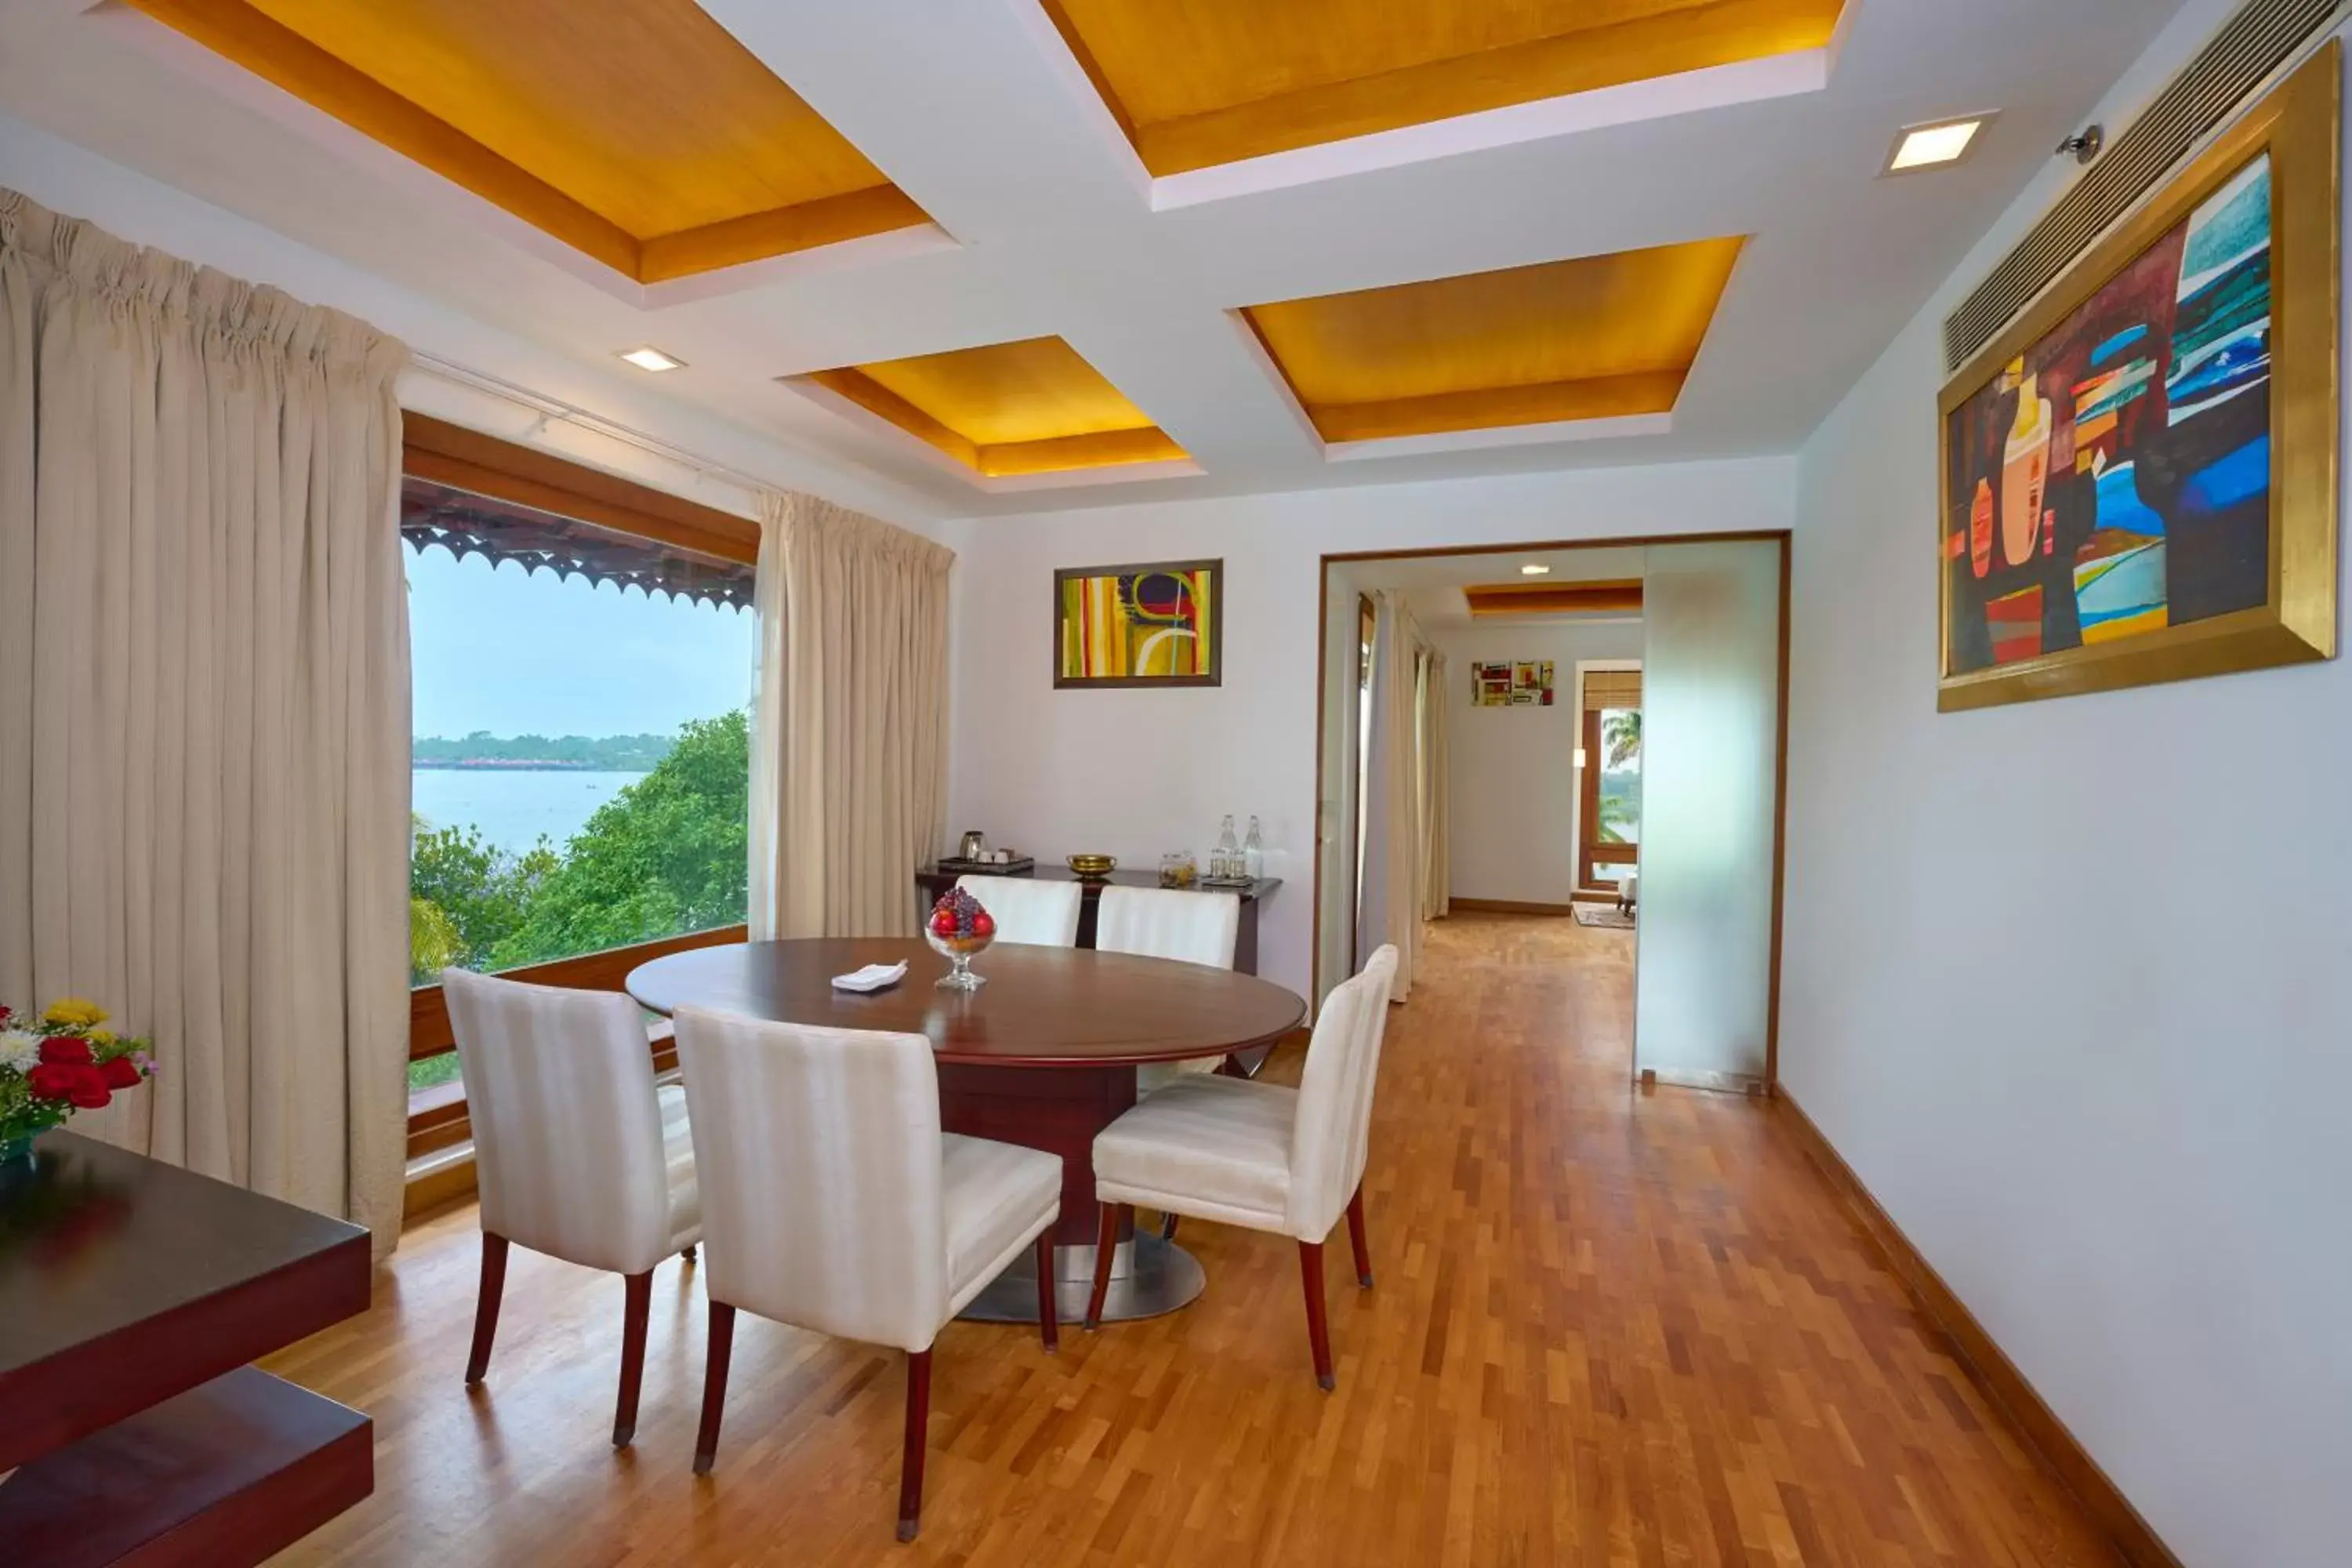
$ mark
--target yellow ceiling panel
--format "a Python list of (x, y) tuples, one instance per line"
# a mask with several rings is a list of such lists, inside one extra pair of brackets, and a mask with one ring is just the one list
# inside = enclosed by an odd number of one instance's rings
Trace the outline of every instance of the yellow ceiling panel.
[(1321, 0), (1318, 5), (1268, 5), (1262, 0), (1043, 0), (1049, 15), (1156, 176), (1533, 100), (1819, 47), (1828, 41), (1844, 0)]
[(1300, 403), (1328, 441), (1666, 411), (1672, 407), (1715, 313), (1745, 240), (1731, 237), (1251, 307), (1244, 311)]
[(634, 277), (651, 281), (928, 221), (870, 162), (691, 0), (130, 0), (135, 6), (398, 151)]
[(811, 378), (986, 475), (1003, 476), (1182, 458), (1186, 454), (1070, 346), (1058, 337), (1045, 337), (819, 372)]

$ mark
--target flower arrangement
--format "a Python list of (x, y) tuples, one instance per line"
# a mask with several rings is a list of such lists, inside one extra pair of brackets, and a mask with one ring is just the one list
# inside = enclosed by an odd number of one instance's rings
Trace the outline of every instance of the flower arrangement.
[(104, 1027), (108, 1012), (89, 1002), (69, 998), (58, 1001), (37, 1017), (26, 1017), (0, 1005), (0, 1156), (22, 1151), (35, 1136), (64, 1122), (75, 1110), (103, 1109), (117, 1092), (133, 1088), (152, 1076), (155, 1068), (147, 1039), (122, 1036)]

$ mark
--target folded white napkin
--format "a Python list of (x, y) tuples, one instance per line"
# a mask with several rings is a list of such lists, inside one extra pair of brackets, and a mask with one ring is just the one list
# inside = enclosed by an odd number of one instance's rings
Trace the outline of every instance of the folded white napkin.
[(831, 983), (835, 989), (861, 993), (877, 991), (898, 983), (907, 973), (908, 965), (904, 960), (893, 964), (869, 964), (851, 973), (834, 977)]

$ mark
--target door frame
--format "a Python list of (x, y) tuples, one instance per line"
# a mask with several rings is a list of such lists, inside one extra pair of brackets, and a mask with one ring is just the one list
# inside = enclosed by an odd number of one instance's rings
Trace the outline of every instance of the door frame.
[[(1317, 722), (1310, 742), (1316, 751), (1315, 792), (1318, 820), (1327, 785), (1324, 738), (1328, 724), (1330, 575), (1334, 564), (1451, 556), (1489, 555), (1710, 542), (1769, 542), (1780, 545), (1779, 646), (1776, 787), (1764, 1093), (1776, 1093), (1780, 1007), (1789, 737), (1789, 698), (1793, 534), (1788, 528), (1454, 544), (1360, 552), (1326, 552), (1319, 557), (1317, 603)], [(1318, 997), (1326, 993), (1320, 970), (1324, 879), (1328, 873), (1323, 833), (1316, 834), (1310, 952), (1311, 983)]]

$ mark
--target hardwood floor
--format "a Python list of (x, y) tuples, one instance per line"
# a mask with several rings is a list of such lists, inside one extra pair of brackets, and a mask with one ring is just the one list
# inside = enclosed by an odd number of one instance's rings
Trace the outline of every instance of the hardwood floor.
[[(1554, 1564), (2075, 1565), (2116, 1563), (2073, 1503), (2033, 1467), (1763, 1102), (1627, 1083), (1632, 935), (1553, 919), (1465, 915), (1434, 926), (1422, 980), (1390, 1020), (1365, 1198), (1375, 1289), (1358, 1289), (1344, 1246), (1325, 1248), (1337, 1393), (1315, 1388), (1292, 1241), (1194, 1221), (1181, 1232), (1210, 1274), (1202, 1300), (1167, 1320), (1063, 1332), (1059, 1357), (1044, 1355), (1034, 1329), (951, 1324), (936, 1345), (923, 1533), (910, 1547), (893, 1540), (905, 1357), (740, 1317), (718, 1468), (691, 1476), (703, 1361), (704, 1306), (691, 1265), (658, 1268), (634, 1449), (608, 1446), (624, 1306), (621, 1282), (515, 1248), (488, 1382), (464, 1387), (479, 1248), (470, 1206), (412, 1229), (368, 1312), (270, 1360), (268, 1368), (375, 1416), (377, 1493), (280, 1561), (372, 1564)], [(1295, 1082), (1295, 1057), (1268, 1070)]]

